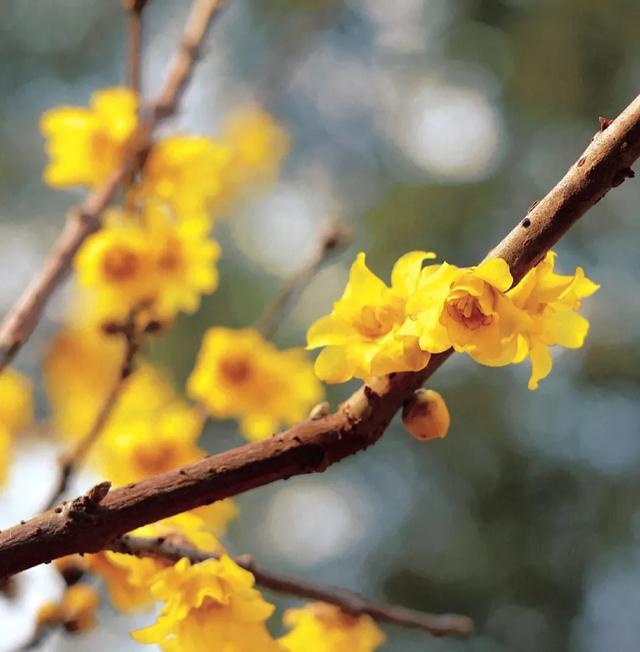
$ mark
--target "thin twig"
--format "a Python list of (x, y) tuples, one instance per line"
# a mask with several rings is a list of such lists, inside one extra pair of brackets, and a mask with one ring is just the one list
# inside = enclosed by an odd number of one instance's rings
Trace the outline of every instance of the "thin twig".
[(118, 368), (117, 375), (104, 400), (89, 430), (76, 444), (71, 450), (66, 452), (60, 459), (58, 480), (44, 510), (50, 509), (56, 505), (64, 494), (68, 487), (71, 479), (78, 468), (82, 463), (106, 426), (120, 396), (125, 388), (126, 382), (133, 370), (133, 361), (140, 345), (139, 336), (136, 330), (136, 314), (133, 310), (126, 323), (114, 328), (112, 335), (122, 334), (125, 342), (125, 346), (121, 363)]
[(140, 96), (141, 92), (142, 82), (141, 70), (142, 64), (142, 18), (143, 12), (148, 0), (123, 0), (123, 4), (128, 13), (129, 31), (129, 42), (127, 72), (127, 82), (130, 89)]
[(314, 246), (306, 260), (302, 264), (283, 284), (278, 294), (266, 308), (256, 322), (255, 327), (266, 339), (270, 339), (282, 322), (295, 298), (304, 290), (327, 259), (340, 248), (348, 244), (352, 238), (352, 229), (340, 222), (334, 220), (323, 225), (317, 236)]
[[(452, 614), (438, 615), (415, 611), (407, 608), (376, 603), (346, 589), (299, 577), (280, 574), (264, 569), (255, 562), (251, 556), (244, 555), (233, 558), (237, 564), (252, 573), (257, 585), (274, 592), (336, 605), (346, 614), (354, 617), (368, 615), (378, 621), (407, 628), (414, 628), (436, 636), (452, 636), (467, 637), (473, 629), (473, 621), (465, 616)], [(219, 558), (219, 554), (201, 551), (191, 546), (175, 543), (165, 538), (145, 538), (126, 535), (109, 544), (108, 550), (143, 557), (150, 557), (173, 563), (185, 557), (196, 563)]]
[[(51, 559), (74, 553), (99, 551), (118, 537), (143, 525), (292, 476), (323, 471), (329, 466), (376, 443), (384, 433), (393, 417), (406, 401), (451, 355), (450, 351), (432, 356), (426, 368), (417, 372), (398, 373), (375, 379), (355, 392), (336, 413), (303, 422), (267, 440), (242, 446), (110, 492), (94, 511), (77, 514), (72, 510), (61, 514), (49, 511), (0, 533), (0, 576), (13, 574)], [(513, 230), (489, 255), (507, 261), (516, 283), (534, 266), (568, 229), (606, 194), (632, 174), (630, 167), (640, 155), (640, 95), (603, 131), (597, 134), (589, 146), (560, 182), (522, 218)]]
[(105, 184), (89, 195), (82, 204), (70, 210), (63, 230), (40, 271), (5, 317), (0, 327), (0, 371), (8, 365), (34, 330), (50, 296), (69, 271), (74, 256), (88, 236), (100, 228), (100, 217), (124, 181), (128, 179), (151, 144), (151, 136), (159, 121), (175, 113), (187, 83), (191, 77), (200, 47), (209, 27), (223, 5), (223, 0), (195, 0), (185, 30), (179, 49), (170, 65), (167, 79), (164, 88), (145, 119), (131, 137), (127, 149), (128, 153), (120, 167)]

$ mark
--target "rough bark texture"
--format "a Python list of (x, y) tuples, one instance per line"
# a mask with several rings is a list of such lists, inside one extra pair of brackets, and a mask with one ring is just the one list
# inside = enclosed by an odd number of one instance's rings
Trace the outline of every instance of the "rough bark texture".
[[(301, 423), (266, 441), (250, 444), (207, 458), (178, 470), (161, 475), (109, 492), (100, 503), (82, 498), (31, 519), (0, 534), (0, 576), (6, 576), (66, 554), (101, 550), (119, 535), (145, 524), (291, 476), (322, 471), (332, 464), (373, 444), (381, 437), (394, 415), (404, 402), (451, 354), (447, 352), (433, 357), (427, 367), (421, 372), (394, 374), (359, 389), (335, 414)], [(632, 175), (630, 167), (640, 154), (640, 100), (639, 96), (617, 119), (596, 135), (586, 151), (551, 192), (526, 214), (516, 227), (488, 256), (505, 258), (517, 282), (582, 215), (611, 189)]]

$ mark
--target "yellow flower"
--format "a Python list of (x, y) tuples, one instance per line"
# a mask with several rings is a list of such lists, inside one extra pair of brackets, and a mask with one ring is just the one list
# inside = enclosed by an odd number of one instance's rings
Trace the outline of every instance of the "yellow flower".
[(188, 392), (191, 397), (202, 402), (215, 418), (236, 418), (240, 420), (242, 433), (252, 441), (271, 436), (281, 424), (290, 425), (304, 418), (312, 406), (322, 399), (322, 390), (303, 351), (298, 349), (279, 351), (254, 329), (235, 330), (223, 328), (211, 328), (205, 334), (196, 366), (188, 381)]
[(422, 272), (417, 292), (407, 301), (407, 310), (414, 319), (407, 321), (401, 332), (418, 335), (420, 348), (435, 354), (451, 348), (459, 352), (466, 352), (479, 363), (492, 366), (500, 366), (513, 362), (517, 354), (517, 336), (519, 331), (526, 327), (528, 320), (526, 313), (517, 309), (505, 294), (513, 282), (507, 263), (501, 259), (491, 259), (471, 268), (460, 268), (446, 263), (427, 267)]
[(554, 252), (548, 252), (544, 260), (528, 273), (517, 286), (508, 292), (508, 296), (518, 308), (527, 312), (531, 319), (530, 327), (519, 336), (519, 360), (529, 355), (531, 362), (531, 375), (528, 385), (531, 390), (537, 389), (539, 381), (550, 373), (552, 366), (552, 360), (549, 346), (558, 345), (568, 348), (580, 348), (583, 344), (589, 329), (589, 323), (586, 318), (576, 312), (581, 308), (581, 300), (597, 291), (599, 286), (586, 277), (582, 268), (578, 267), (574, 275), (560, 275), (554, 272), (555, 256)]
[(44, 172), (44, 182), (54, 187), (64, 187), (76, 185), (83, 185), (94, 188), (107, 181), (123, 162), (126, 143), (137, 126), (137, 109), (138, 101), (136, 95), (126, 88), (112, 88), (97, 92), (93, 95), (90, 108), (58, 107), (44, 113), (40, 122), (40, 128), (47, 140), (47, 152), (51, 160)]
[(186, 557), (158, 574), (150, 589), (155, 598), (163, 600), (165, 604), (155, 624), (132, 633), (133, 639), (146, 644), (159, 644), (165, 652), (208, 652), (213, 648), (227, 652), (282, 652), (282, 648), (272, 638), (266, 629), (265, 622), (273, 612), (273, 606), (264, 601), (259, 592), (253, 587), (254, 579), (251, 573), (241, 568), (228, 556), (224, 555), (218, 560), (213, 559), (192, 565)]
[(5, 479), (6, 471), (9, 465), (12, 446), (12, 435), (20, 431), (31, 421), (33, 414), (31, 391), (31, 385), (28, 379), (17, 371), (10, 369), (6, 369), (0, 372), (0, 485)]
[(168, 204), (182, 221), (194, 219), (210, 226), (210, 209), (224, 191), (224, 175), (231, 156), (228, 148), (204, 136), (174, 135), (161, 140), (153, 146), (144, 166), (141, 182), (133, 192), (135, 198), (142, 201), (159, 200)]
[(287, 133), (268, 113), (257, 107), (247, 107), (237, 109), (228, 117), (223, 127), (221, 140), (230, 152), (229, 163), (224, 180), (231, 192), (241, 189), (245, 190), (247, 185), (273, 181), (277, 175), (279, 167), (288, 150), (289, 140)]
[[(120, 337), (108, 336), (95, 324), (79, 324), (64, 328), (56, 335), (45, 359), (44, 377), (46, 390), (53, 410), (53, 423), (57, 432), (67, 438), (76, 439), (85, 435), (91, 427), (106, 397), (118, 378), (124, 353), (124, 343)], [(152, 420), (158, 411), (176, 400), (176, 394), (164, 375), (149, 365), (144, 363), (139, 365), (127, 381), (107, 424), (108, 428), (135, 418)]]
[(307, 349), (325, 347), (316, 360), (315, 369), (318, 377), (327, 382), (334, 383), (343, 382), (355, 377), (368, 381), (373, 377), (393, 372), (418, 370), (426, 366), (429, 359), (428, 350), (419, 350), (417, 334), (403, 335), (400, 329), (407, 319), (406, 306), (407, 300), (415, 290), (424, 260), (436, 257), (433, 253), (416, 251), (402, 256), (393, 267), (390, 288), (367, 268), (364, 253), (359, 253), (351, 268), (349, 280), (341, 299), (335, 303), (331, 314), (318, 320), (310, 327), (307, 337)]
[(201, 225), (193, 222), (176, 222), (157, 204), (149, 204), (138, 221), (135, 215), (112, 210), (107, 217), (105, 226), (86, 241), (74, 260), (80, 285), (96, 293), (97, 312), (105, 318), (123, 318), (132, 309), (147, 308), (154, 317), (161, 319), (171, 319), (180, 309), (192, 313), (199, 305), (200, 294), (212, 292), (217, 286), (218, 276), (215, 263), (220, 253), (219, 246), (203, 232)]
[[(85, 556), (86, 562), (90, 571), (99, 575), (105, 582), (110, 599), (116, 609), (124, 613), (129, 613), (150, 607), (155, 600), (150, 589), (156, 576), (167, 567), (167, 563), (153, 558), (141, 558), (131, 555), (106, 551)], [(174, 540), (178, 543), (185, 542), (207, 552), (222, 551), (217, 540), (207, 529), (202, 519), (192, 513), (185, 513), (139, 528), (131, 533), (135, 536), (149, 538), (161, 537)]]
[(27, 425), (32, 419), (33, 411), (31, 392), (31, 382), (24, 376), (13, 369), (5, 369), (0, 374), (0, 425), (9, 431), (14, 433), (19, 431)]
[(154, 205), (149, 205), (143, 214), (146, 224), (145, 237), (149, 247), (155, 287), (153, 311), (162, 318), (170, 318), (180, 311), (192, 313), (199, 307), (200, 295), (213, 292), (218, 284), (218, 273), (215, 264), (220, 255), (220, 248), (216, 241), (208, 237), (197, 222), (180, 220), (176, 222), (171, 222), (166, 213)]
[(12, 442), (12, 437), (10, 431), (0, 423), (0, 485), (4, 483), (11, 458)]
[(101, 471), (116, 485), (123, 485), (180, 467), (202, 458), (206, 454), (196, 444), (202, 428), (202, 419), (195, 409), (188, 406), (181, 401), (177, 400), (170, 404), (160, 407), (151, 414), (146, 410), (138, 416), (134, 414), (107, 425), (100, 440), (100, 449)]
[(369, 616), (354, 617), (344, 614), (337, 606), (321, 603), (313, 603), (299, 609), (288, 610), (284, 616), (284, 623), (293, 630), (279, 640), (287, 652), (373, 652), (381, 646), (385, 639), (384, 634)]
[(39, 627), (61, 623), (68, 632), (82, 632), (91, 629), (95, 624), (95, 616), (100, 600), (98, 593), (94, 588), (86, 584), (76, 584), (66, 589), (60, 603), (50, 602), (43, 604), (38, 611), (37, 619)]

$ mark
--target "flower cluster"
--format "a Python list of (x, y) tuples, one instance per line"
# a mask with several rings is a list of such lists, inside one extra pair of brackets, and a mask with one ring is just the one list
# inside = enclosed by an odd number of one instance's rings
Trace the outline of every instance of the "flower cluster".
[(259, 440), (270, 436), (282, 425), (291, 425), (305, 418), (312, 407), (322, 399), (323, 392), (302, 349), (278, 350), (255, 329), (236, 330), (223, 328), (210, 328), (205, 335), (197, 363), (188, 381), (188, 392), (191, 397), (201, 402), (215, 418), (239, 418), (241, 432), (250, 440)]
[(23, 375), (11, 369), (5, 369), (0, 375), (0, 483), (4, 481), (6, 470), (9, 461), (12, 444), (12, 436), (17, 433), (28, 424), (31, 419), (33, 411), (31, 393), (31, 384)]
[(342, 652), (347, 650), (351, 652), (374, 652), (385, 640), (384, 634), (369, 616), (356, 617), (345, 614), (335, 606), (322, 603), (311, 603), (300, 609), (291, 609), (284, 614), (284, 623), (292, 630), (279, 640), (287, 652)]
[[(200, 296), (216, 290), (218, 277), (215, 265), (220, 253), (219, 246), (210, 236), (214, 216), (220, 216), (247, 188), (273, 178), (287, 149), (287, 136), (269, 115), (256, 108), (242, 108), (230, 116), (219, 140), (199, 135), (175, 134), (157, 141), (147, 154), (139, 174), (133, 175), (127, 184), (123, 209), (111, 209), (104, 217), (104, 227), (85, 242), (74, 261), (83, 294), (84, 307), (92, 311), (97, 319), (120, 318), (132, 309), (150, 311), (152, 319), (169, 320), (179, 312), (193, 312), (199, 305)], [(83, 185), (93, 189), (107, 181), (123, 164), (139, 125), (137, 96), (126, 88), (111, 88), (95, 93), (89, 108), (59, 107), (46, 112), (41, 119), (41, 128), (46, 138), (50, 162), (44, 173), (45, 182), (55, 187)]]
[(479, 363), (490, 366), (501, 366), (531, 358), (532, 371), (529, 387), (534, 390), (551, 369), (550, 345), (577, 348), (582, 346), (588, 330), (588, 321), (578, 313), (582, 299), (594, 293), (599, 287), (586, 277), (580, 267), (573, 275), (565, 276), (554, 273), (555, 254), (550, 253), (515, 286), (507, 263), (501, 259), (490, 259), (472, 268), (462, 268), (446, 263), (423, 266), (423, 261), (434, 256), (426, 252), (411, 252), (398, 260), (392, 272), (391, 288), (366, 268), (364, 254), (359, 254), (351, 269), (349, 281), (341, 299), (335, 303), (331, 314), (316, 321), (308, 331), (308, 348), (325, 347), (316, 360), (315, 370), (318, 376), (328, 382), (343, 382), (355, 376), (366, 381), (375, 376), (392, 372), (418, 370), (426, 365), (431, 355), (451, 349), (466, 353)]

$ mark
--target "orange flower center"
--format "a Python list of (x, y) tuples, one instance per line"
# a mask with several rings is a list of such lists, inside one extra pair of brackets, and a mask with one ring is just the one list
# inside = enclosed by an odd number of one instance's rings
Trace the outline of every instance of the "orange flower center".
[(244, 358), (234, 357), (230, 357), (222, 360), (219, 366), (221, 372), (225, 379), (231, 384), (239, 385), (247, 382), (253, 373), (252, 365)]
[(484, 313), (481, 308), (477, 298), (465, 293), (461, 298), (456, 298), (447, 302), (446, 309), (449, 316), (470, 330), (475, 330), (481, 327), (490, 325), (493, 321), (493, 317)]
[(110, 279), (117, 282), (125, 281), (131, 278), (138, 272), (139, 266), (138, 256), (128, 248), (121, 246), (114, 246), (107, 251), (104, 257), (102, 266), (105, 275)]
[(171, 442), (157, 442), (153, 447), (142, 446), (135, 450), (133, 454), (138, 469), (143, 471), (144, 475), (154, 475), (161, 472), (167, 468), (167, 462), (177, 460), (176, 448)]
[(181, 266), (182, 258), (178, 241), (175, 239), (171, 239), (166, 245), (157, 261), (158, 266), (161, 270), (169, 272), (174, 271)]
[(385, 306), (380, 307), (366, 306), (361, 309), (358, 321), (354, 324), (358, 332), (364, 337), (368, 339), (375, 339), (383, 336), (391, 331), (396, 321), (394, 312), (391, 307)]

